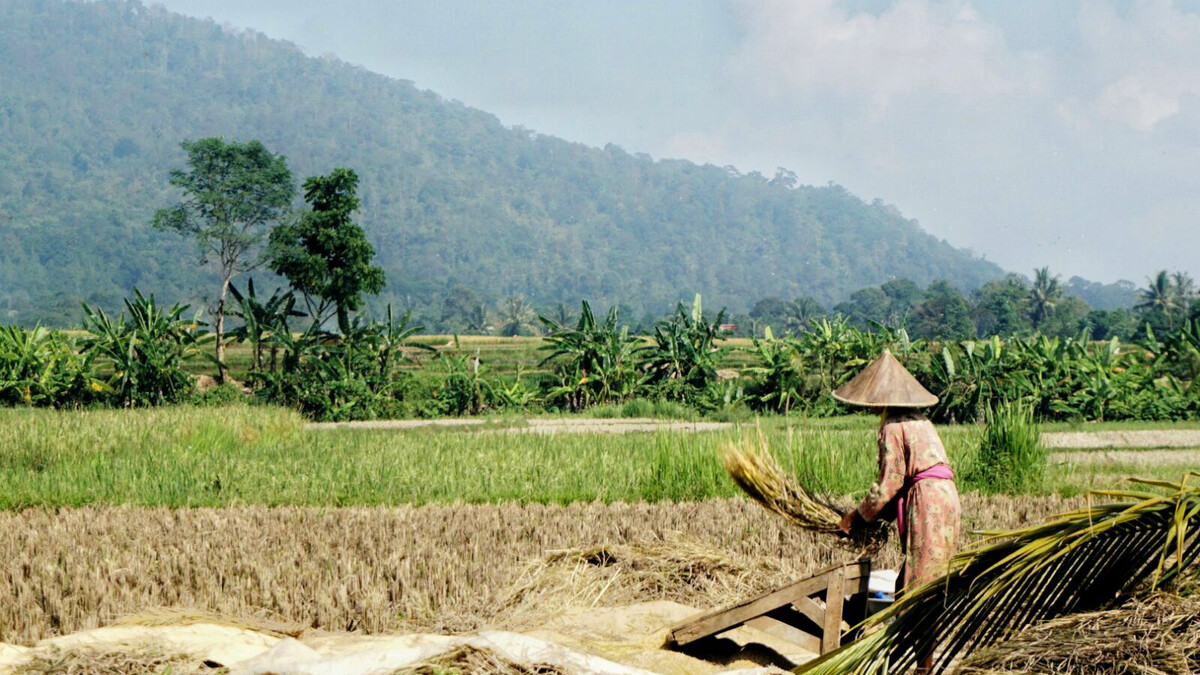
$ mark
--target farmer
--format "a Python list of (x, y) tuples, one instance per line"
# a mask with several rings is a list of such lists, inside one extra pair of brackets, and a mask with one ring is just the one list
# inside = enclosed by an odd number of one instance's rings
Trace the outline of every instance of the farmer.
[(848, 533), (858, 520), (896, 519), (904, 558), (899, 588), (912, 588), (945, 574), (949, 560), (956, 552), (960, 528), (960, 502), (945, 449), (933, 425), (917, 409), (934, 405), (939, 400), (921, 385), (889, 351), (885, 352), (832, 395), (847, 404), (871, 408), (879, 413), (881, 425), (878, 435), (878, 478), (860, 505), (844, 515), (841, 526)]

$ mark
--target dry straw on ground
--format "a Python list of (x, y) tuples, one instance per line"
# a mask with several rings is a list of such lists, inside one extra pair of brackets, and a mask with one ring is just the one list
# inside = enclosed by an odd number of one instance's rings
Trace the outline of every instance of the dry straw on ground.
[[(190, 608), (198, 612), (278, 622), (278, 632), (292, 632), (297, 626), (335, 631), (460, 631), (519, 625), (581, 601), (603, 606), (668, 598), (704, 609), (805, 575), (852, 556), (820, 536), (799, 530), (744, 499), (675, 504), (469, 505), (345, 509), (243, 507), (211, 509), (108, 507), (0, 512), (0, 598), (0, 641), (27, 644), (42, 638), (100, 626), (157, 607)], [(967, 528), (1015, 526), (1069, 506), (1058, 498), (982, 498), (966, 497)], [(896, 547), (887, 547), (875, 558), (881, 566), (894, 568), (898, 562)]]
[(1015, 638), (972, 656), (958, 671), (964, 675), (1015, 675), (1019, 673), (1033, 673), (1087, 675), (1191, 675), (1200, 672), (1200, 598), (1165, 594), (1158, 594), (1144, 600), (1134, 600), (1117, 609), (1073, 615), (1025, 630)]
[(151, 649), (99, 650), (83, 648), (68, 650), (57, 649), (39, 652), (16, 669), (13, 675), (160, 675), (167, 673), (174, 675), (198, 675), (202, 673), (217, 675), (225, 671), (197, 667), (193, 659), (182, 654), (168, 655)]

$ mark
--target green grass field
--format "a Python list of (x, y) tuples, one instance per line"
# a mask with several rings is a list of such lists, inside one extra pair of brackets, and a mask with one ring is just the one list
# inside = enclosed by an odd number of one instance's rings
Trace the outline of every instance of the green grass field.
[[(241, 406), (202, 408), (182, 406), (162, 409), (65, 412), (30, 409), (0, 409), (0, 509), (93, 504), (163, 505), (173, 507), (251, 504), (337, 506), (445, 502), (491, 503), (496, 502), (569, 503), (579, 501), (688, 501), (739, 494), (719, 463), (719, 447), (742, 434), (756, 433), (754, 421), (716, 432), (535, 435), (505, 431), (523, 421), (498, 418), (481, 427), (396, 430), (306, 430), (299, 415), (280, 408)], [(870, 486), (876, 469), (872, 418), (863, 416), (811, 421), (773, 417), (759, 422), (775, 454), (811, 488), (834, 495), (858, 496)], [(1178, 464), (1107, 463), (1051, 465), (1043, 491), (1073, 495), (1090, 488), (1118, 486), (1130, 474), (1177, 480), (1183, 471)], [(946, 426), (939, 428), (952, 461), (960, 471), (972, 463), (980, 428), (973, 426)]]

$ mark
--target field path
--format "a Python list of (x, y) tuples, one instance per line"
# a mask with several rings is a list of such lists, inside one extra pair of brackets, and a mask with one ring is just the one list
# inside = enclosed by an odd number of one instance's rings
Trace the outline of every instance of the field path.
[(1152, 467), (1172, 466), (1191, 467), (1200, 470), (1200, 450), (1188, 449), (1166, 449), (1126, 450), (1097, 450), (1070, 452), (1057, 452), (1049, 455), (1052, 463), (1076, 466), (1087, 465), (1100, 465)]
[(1138, 430), (1134, 431), (1053, 432), (1046, 432), (1041, 435), (1042, 443), (1049, 448), (1082, 449), (1127, 448), (1200, 448), (1200, 430)]
[(486, 420), (477, 418), (443, 418), (439, 419), (402, 419), (341, 422), (311, 422), (304, 425), (305, 430), (350, 429), (408, 429), (430, 427), (448, 427), (471, 426), (484, 424)]

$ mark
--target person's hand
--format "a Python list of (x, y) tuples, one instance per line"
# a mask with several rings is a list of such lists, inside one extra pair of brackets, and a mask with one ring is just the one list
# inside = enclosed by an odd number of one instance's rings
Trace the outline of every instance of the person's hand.
[(857, 509), (852, 509), (844, 514), (839, 525), (839, 529), (845, 533), (850, 534), (854, 526), (856, 520), (858, 520), (859, 516)]

